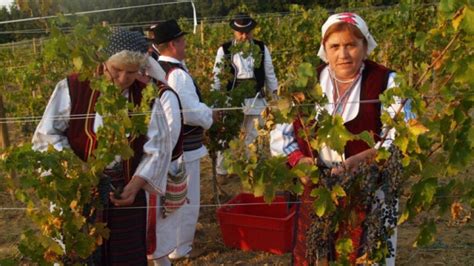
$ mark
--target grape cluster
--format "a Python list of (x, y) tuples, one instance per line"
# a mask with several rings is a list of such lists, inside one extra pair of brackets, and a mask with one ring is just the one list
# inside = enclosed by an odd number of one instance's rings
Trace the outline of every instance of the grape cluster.
[(391, 156), (389, 158), (384, 164), (382, 169), (380, 175), (383, 185), (381, 188), (385, 195), (385, 203), (394, 209), (398, 202), (398, 197), (400, 192), (400, 188), (402, 180), (402, 170), (403, 168), (401, 163), (402, 155), (401, 151), (393, 146), (388, 150), (391, 152)]
[[(365, 232), (365, 236), (364, 241), (360, 248), (369, 255), (369, 259), (394, 256), (394, 248), (390, 238), (397, 223), (398, 209), (398, 199), (400, 191), (402, 172), (401, 158), (402, 156), (400, 150), (393, 146), (389, 150), (391, 153), (390, 157), (384, 162), (380, 164), (373, 162), (364, 162), (360, 164), (356, 171), (346, 171), (340, 175), (332, 175), (330, 169), (324, 169), (320, 168), (320, 180), (318, 185), (331, 189), (336, 185), (340, 185), (346, 192), (353, 203), (350, 205), (358, 204), (362, 205), (367, 212), (363, 225)], [(316, 262), (321, 255), (327, 255), (331, 248), (332, 238), (338, 230), (337, 226), (340, 222), (349, 223), (343, 220), (351, 216), (346, 213), (351, 211), (350, 208), (337, 208), (335, 212), (319, 218), (313, 211), (311, 214), (312, 221), (310, 226), (306, 233), (306, 247), (307, 245), (306, 258), (311, 262)]]
[[(348, 171), (344, 171), (341, 175), (335, 175), (331, 173), (331, 168), (323, 167), (319, 166), (320, 174), (319, 179), (320, 177), (320, 185), (321, 185), (331, 190), (335, 187), (333, 186), (339, 185), (345, 190), (349, 189), (353, 184), (356, 179), (353, 172)], [(342, 164), (339, 163), (335, 163), (334, 167), (338, 167)], [(344, 167), (344, 165), (341, 166)]]
[(306, 247), (307, 247), (305, 256), (308, 260), (310, 264), (314, 264), (320, 259), (318, 258), (326, 257), (329, 252), (331, 247), (332, 237), (331, 231), (334, 227), (333, 221), (333, 217), (331, 215), (327, 215), (320, 217), (315, 214), (315, 212), (310, 212), (311, 221), (312, 221), (310, 226), (306, 232)]
[[(400, 150), (393, 146), (389, 150), (391, 154), (389, 158), (381, 165), (371, 164), (361, 168), (367, 174), (362, 179), (363, 196), (369, 211), (364, 222), (364, 226), (366, 231), (366, 238), (363, 247), (365, 253), (372, 254), (372, 257), (389, 257), (394, 256), (395, 251), (390, 239), (397, 224), (398, 210), (398, 199), (400, 192), (402, 169), (401, 159), (402, 155)], [(383, 256), (376, 256), (376, 254), (382, 252)]]
[(102, 206), (107, 206), (109, 197), (109, 193), (112, 191), (111, 184), (111, 177), (106, 175), (102, 175), (99, 181), (98, 187), (97, 188), (98, 194), (98, 198)]

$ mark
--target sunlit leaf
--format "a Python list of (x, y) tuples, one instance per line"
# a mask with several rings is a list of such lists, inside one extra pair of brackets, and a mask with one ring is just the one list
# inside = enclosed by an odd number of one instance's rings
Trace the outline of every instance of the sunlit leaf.
[(336, 241), (336, 251), (340, 254), (349, 254), (352, 252), (353, 248), (353, 244), (351, 239), (349, 238), (343, 238)]
[(472, 8), (468, 7), (465, 8), (464, 16), (461, 23), (461, 27), (469, 34), (474, 34), (474, 11)]
[(452, 24), (454, 29), (457, 30), (459, 26), (465, 15), (465, 10), (464, 8), (459, 12), (457, 12), (455, 16), (454, 16), (452, 20)]
[(425, 133), (429, 131), (425, 126), (415, 119), (412, 119), (408, 121), (408, 128), (409, 130), (412, 134), (417, 136)]

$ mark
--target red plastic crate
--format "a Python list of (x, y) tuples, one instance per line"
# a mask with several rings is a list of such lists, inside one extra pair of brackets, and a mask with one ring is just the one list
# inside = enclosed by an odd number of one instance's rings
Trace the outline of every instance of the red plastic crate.
[[(293, 238), (296, 207), (291, 207), (285, 202), (289, 201), (283, 196), (276, 196), (271, 205), (264, 203), (263, 197), (255, 197), (251, 194), (245, 193), (241, 193), (232, 199), (217, 210), (218, 218), (225, 246), (237, 248), (245, 251), (252, 250), (257, 250), (270, 252), (276, 254), (283, 254), (291, 251)], [(226, 206), (226, 204), (242, 204), (242, 205)], [(246, 203), (251, 205), (244, 205)]]

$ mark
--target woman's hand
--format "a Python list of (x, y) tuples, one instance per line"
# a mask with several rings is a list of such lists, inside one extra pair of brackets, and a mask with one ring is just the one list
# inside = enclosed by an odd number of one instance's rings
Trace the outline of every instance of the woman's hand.
[(340, 164), (336, 166), (331, 168), (331, 175), (338, 175), (336, 176), (340, 175), (345, 172), (347, 168), (346, 167), (343, 162), (342, 164)]
[(124, 188), (122, 193), (121, 193), (119, 198), (116, 198), (113, 192), (109, 193), (109, 197), (112, 203), (116, 206), (128, 206), (132, 205), (138, 192), (146, 183), (146, 181), (142, 178), (138, 176), (134, 176), (131, 180)]
[(336, 166), (331, 168), (331, 175), (340, 175), (346, 172), (356, 172), (358, 164), (360, 158), (356, 155), (345, 160), (341, 163)]
[(356, 172), (359, 165), (363, 162), (368, 160), (372, 160), (375, 156), (376, 154), (376, 150), (372, 148), (364, 151), (355, 155), (354, 155), (343, 161), (343, 163), (331, 169), (331, 174), (334, 175), (339, 175), (345, 172), (352, 172), (350, 173)]
[[(314, 165), (314, 159), (310, 157), (302, 157), (298, 162), (298, 164)], [(300, 177), (300, 180), (303, 185), (306, 185), (310, 183), (311, 181), (309, 177), (307, 176), (303, 176), (305, 177)]]

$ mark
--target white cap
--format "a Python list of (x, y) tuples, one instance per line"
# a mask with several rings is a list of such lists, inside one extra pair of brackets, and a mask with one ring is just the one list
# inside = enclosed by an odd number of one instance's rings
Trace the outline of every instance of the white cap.
[(363, 19), (357, 14), (348, 12), (343, 12), (345, 13), (341, 13), (335, 14), (330, 16), (323, 25), (321, 29), (322, 31), (322, 35), (320, 48), (318, 52), (318, 55), (323, 61), (328, 62), (325, 51), (323, 43), (323, 39), (325, 35), (328, 28), (333, 25), (337, 23), (343, 22), (352, 24), (356, 26), (361, 32), (364, 36), (367, 41), (368, 46), (367, 47), (367, 54), (369, 54), (376, 48), (377, 44), (375, 40), (370, 33), (368, 29), (367, 25)]

